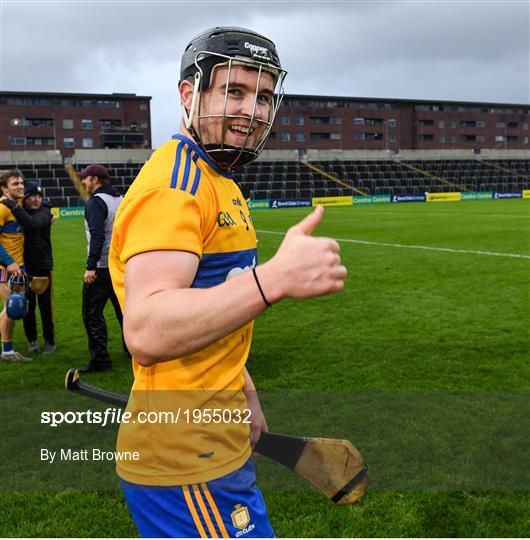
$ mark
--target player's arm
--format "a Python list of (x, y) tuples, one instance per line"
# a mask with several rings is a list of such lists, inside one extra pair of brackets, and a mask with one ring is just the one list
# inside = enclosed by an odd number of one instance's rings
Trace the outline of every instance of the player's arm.
[(1, 200), (1, 202), (10, 208), (15, 218), (20, 225), (22, 225), (25, 231), (34, 231), (48, 226), (51, 222), (51, 212), (39, 211), (34, 214), (30, 214), (21, 206), (8, 199)]
[(14, 260), (5, 249), (1, 243), (0, 245), (0, 264), (3, 266), (8, 267), (14, 263)]
[[(124, 333), (128, 347), (138, 363), (147, 366), (194, 353), (241, 327), (261, 314), (267, 308), (252, 272), (247, 271), (221, 284), (207, 289), (189, 288), (197, 272), (199, 260), (197, 255), (181, 251), (153, 251), (135, 255), (127, 261), (125, 271)], [(339, 246), (334, 240), (327, 238), (313, 238), (310, 234), (323, 217), (323, 207), (318, 209), (288, 231), (274, 258), (256, 268), (256, 273), (266, 298), (271, 305), (284, 298), (308, 298), (337, 292), (343, 287), (346, 269), (340, 265)]]
[[(17, 275), (21, 272), (20, 267), (14, 260), (12, 256), (8, 252), (0, 242), (0, 264), (6, 267), (8, 271)], [(6, 214), (9, 211), (4, 208), (0, 213), (0, 225), (4, 225), (6, 221)], [(0, 202), (2, 202), (6, 199), (1, 199)]]

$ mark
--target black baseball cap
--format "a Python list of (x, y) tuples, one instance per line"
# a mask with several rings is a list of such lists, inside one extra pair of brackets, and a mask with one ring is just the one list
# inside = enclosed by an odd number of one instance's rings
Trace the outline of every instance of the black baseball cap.
[(42, 188), (40, 186), (37, 181), (26, 181), (24, 185), (24, 198), (26, 198), (33, 195), (39, 195), (43, 196)]
[(100, 179), (105, 180), (110, 178), (107, 169), (103, 165), (99, 164), (91, 164), (84, 169), (78, 173), (79, 178), (83, 179), (89, 176), (95, 176)]

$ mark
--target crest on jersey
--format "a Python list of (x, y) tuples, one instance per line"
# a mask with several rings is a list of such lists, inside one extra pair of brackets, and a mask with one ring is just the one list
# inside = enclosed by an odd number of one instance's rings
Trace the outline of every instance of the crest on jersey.
[(232, 522), (235, 528), (244, 529), (248, 525), (250, 521), (250, 517), (249, 512), (247, 507), (240, 504), (234, 506), (234, 510), (231, 515)]

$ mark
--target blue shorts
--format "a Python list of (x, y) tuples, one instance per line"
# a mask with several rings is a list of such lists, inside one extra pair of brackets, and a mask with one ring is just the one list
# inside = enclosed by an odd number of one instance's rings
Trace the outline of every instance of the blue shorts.
[(274, 532), (268, 520), (265, 503), (261, 492), (257, 486), (253, 462), (249, 459), (244, 466), (230, 474), (209, 482), (179, 486), (150, 486), (134, 484), (120, 479), (131, 515), (142, 537), (205, 538), (274, 538)]

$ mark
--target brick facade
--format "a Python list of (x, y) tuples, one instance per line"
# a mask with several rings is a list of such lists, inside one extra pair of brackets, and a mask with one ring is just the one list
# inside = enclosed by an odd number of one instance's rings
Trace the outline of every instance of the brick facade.
[(58, 149), (64, 158), (73, 155), (76, 148), (151, 148), (150, 97), (131, 94), (83, 94), (61, 93), (0, 92), (0, 150), (43, 150)]

